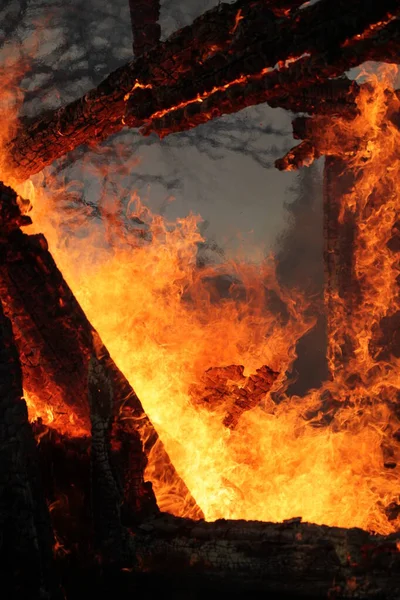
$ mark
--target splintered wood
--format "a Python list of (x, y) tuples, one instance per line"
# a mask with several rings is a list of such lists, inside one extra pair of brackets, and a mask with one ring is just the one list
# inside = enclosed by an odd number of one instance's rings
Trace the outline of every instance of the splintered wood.
[(217, 410), (224, 413), (223, 424), (230, 429), (234, 429), (243, 413), (252, 409), (259, 405), (271, 388), (278, 376), (277, 372), (272, 371), (268, 366), (263, 366), (254, 373), (246, 378), (243, 365), (231, 365), (226, 367), (215, 367), (207, 370), (202, 379), (202, 384), (191, 387), (191, 397), (194, 404), (200, 406), (205, 407), (212, 411)]

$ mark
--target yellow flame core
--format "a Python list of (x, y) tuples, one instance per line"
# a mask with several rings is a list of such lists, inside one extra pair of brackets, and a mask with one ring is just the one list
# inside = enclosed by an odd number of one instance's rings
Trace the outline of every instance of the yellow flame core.
[[(398, 468), (384, 468), (383, 448), (388, 446), (395, 459), (397, 450), (392, 436), (398, 425), (390, 400), (396, 398), (400, 387), (397, 359), (383, 361), (371, 352), (370, 343), (380, 319), (398, 311), (398, 267), (395, 254), (386, 247), (396, 220), (399, 132), (388, 118), (388, 78), (374, 82), (373, 91), (363, 93), (359, 101), (360, 115), (350, 124), (338, 119), (325, 134), (340, 154), (338, 141), (358, 134), (365, 143), (348, 158), (350, 167), (358, 174), (354, 190), (343, 198), (343, 208), (357, 212), (355, 276), (361, 286), (363, 299), (349, 321), (343, 318), (343, 305), (338, 295), (331, 318), (329, 349), (334, 379), (304, 398), (285, 398), (285, 374), (294, 360), (296, 342), (314, 323), (307, 315), (307, 304), (299, 293), (282, 290), (276, 280), (272, 260), (257, 265), (237, 261), (198, 269), (195, 262), (200, 237), (197, 218), (193, 216), (169, 224), (163, 217), (151, 214), (133, 194), (128, 216), (148, 225), (143, 237), (121, 234), (108, 245), (93, 225), (90, 239), (64, 239), (59, 223), (66, 218), (51, 194), (38, 187), (33, 217), (35, 230), (45, 233), (58, 266), (116, 362), (132, 384), (159, 433), (174, 464), (208, 519), (226, 518), (277, 521), (297, 516), (312, 522), (345, 527), (360, 527), (385, 534), (399, 529), (399, 519), (389, 520), (387, 508), (399, 502)], [(244, 365), (246, 375), (266, 364), (281, 374), (274, 386), (283, 400), (277, 405), (268, 394), (261, 406), (243, 414), (235, 430), (225, 428), (219, 408), (206, 408), (193, 404), (190, 391), (210, 366)], [(355, 347), (354, 357), (337, 371), (331, 357), (349, 331)], [(322, 414), (322, 400), (328, 396), (343, 403), (329, 425), (315, 427)], [(228, 297), (217, 297), (210, 281), (228, 272), (233, 276)], [(266, 290), (272, 291), (286, 306), (285, 318), (267, 310)], [(162, 488), (155, 489), (161, 509), (175, 510)], [(155, 454), (149, 457), (148, 477), (162, 467)], [(350, 375), (358, 375), (357, 383), (348, 384)]]

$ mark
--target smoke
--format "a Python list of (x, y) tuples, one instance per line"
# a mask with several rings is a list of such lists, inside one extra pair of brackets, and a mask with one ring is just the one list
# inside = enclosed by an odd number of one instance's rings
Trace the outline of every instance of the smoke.
[(299, 172), (294, 186), (291, 192), (291, 201), (284, 204), (288, 217), (288, 223), (282, 234), (278, 237), (276, 245), (277, 275), (281, 284), (291, 288), (301, 289), (312, 300), (311, 309), (317, 316), (317, 322), (313, 329), (300, 339), (297, 346), (298, 357), (293, 366), (292, 376), (295, 380), (288, 390), (288, 394), (304, 395), (309, 389), (316, 388), (329, 376), (326, 358), (327, 333), (323, 302), (324, 276), (323, 251), (323, 205), (322, 182), (322, 166), (321, 161), (308, 168), (304, 168)]

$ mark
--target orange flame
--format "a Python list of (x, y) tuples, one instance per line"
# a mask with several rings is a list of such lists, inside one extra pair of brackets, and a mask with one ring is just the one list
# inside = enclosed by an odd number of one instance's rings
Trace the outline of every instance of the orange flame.
[[(295, 358), (296, 342), (314, 323), (307, 315), (308, 304), (299, 293), (282, 289), (276, 280), (272, 259), (256, 265), (234, 260), (198, 269), (196, 262), (201, 235), (198, 230), (199, 217), (192, 216), (172, 222), (150, 212), (134, 194), (125, 219), (125, 229), (119, 222), (118, 235), (104, 240), (104, 229), (92, 223), (90, 239), (67, 239), (62, 232), (63, 209), (56, 201), (56, 183), (46, 180), (47, 188), (35, 187), (34, 229), (44, 232), (60, 269), (116, 362), (136, 390), (177, 469), (209, 520), (221, 517), (281, 521), (300, 514), (307, 521), (349, 527), (356, 526), (386, 534), (399, 528), (398, 516), (389, 521), (387, 508), (399, 504), (397, 453), (392, 434), (399, 425), (388, 400), (395, 399), (399, 387), (397, 358), (382, 359), (370, 350), (379, 320), (398, 311), (397, 262), (386, 244), (392, 234), (398, 200), (394, 177), (398, 170), (399, 132), (387, 117), (388, 97), (386, 79), (360, 97), (360, 115), (351, 124), (339, 119), (332, 125), (332, 144), (357, 132), (364, 143), (348, 158), (350, 167), (359, 172), (356, 187), (342, 202), (357, 214), (356, 277), (362, 288), (363, 301), (345, 322), (339, 296), (334, 314), (329, 356), (348, 330), (355, 345), (354, 358), (339, 372), (331, 360), (334, 379), (305, 398), (286, 398), (287, 374)], [(268, 393), (259, 406), (243, 414), (235, 430), (225, 428), (219, 407), (205, 407), (192, 401), (191, 388), (200, 386), (207, 368), (243, 365), (247, 377), (265, 364), (281, 374), (274, 386), (276, 403)], [(321, 426), (328, 397), (343, 403), (329, 425)], [(41, 406), (30, 407), (31, 415), (44, 415), (48, 423), (57, 423), (43, 398)], [(148, 477), (161, 468), (156, 445), (149, 459)], [(384, 468), (383, 447), (390, 447), (395, 468)], [(155, 489), (160, 507), (174, 512), (175, 506), (163, 504), (163, 488)], [(277, 311), (268, 310), (268, 299), (272, 294), (284, 309)], [(227, 293), (218, 292), (217, 282), (226, 281)], [(349, 383), (349, 375), (358, 375), (357, 383)], [(29, 183), (20, 195), (28, 196)]]
[(235, 17), (235, 22), (231, 30), (230, 29), (230, 34), (232, 34), (233, 35), (236, 31), (239, 25), (240, 21), (244, 19), (244, 18), (242, 14), (242, 9), (239, 9), (236, 14)]

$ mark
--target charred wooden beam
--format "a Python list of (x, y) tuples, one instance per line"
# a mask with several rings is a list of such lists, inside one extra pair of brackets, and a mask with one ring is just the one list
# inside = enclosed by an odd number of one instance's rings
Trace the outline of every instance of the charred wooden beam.
[(230, 365), (225, 367), (217, 367), (209, 368), (204, 374), (200, 384), (191, 387), (191, 399), (194, 404), (213, 411), (217, 410), (223, 413), (223, 424), (230, 429), (235, 429), (243, 413), (258, 406), (268, 393), (279, 374), (265, 365), (258, 369), (248, 377), (244, 375), (244, 365)]
[[(323, 106), (318, 115), (311, 117), (297, 117), (292, 121), (293, 135), (295, 139), (303, 140), (299, 145), (289, 150), (285, 156), (274, 163), (279, 170), (295, 170), (305, 165), (309, 166), (313, 161), (323, 155), (328, 156), (337, 156), (339, 147), (342, 157), (353, 155), (362, 148), (367, 148), (369, 140), (368, 133), (362, 130), (355, 131), (351, 137), (342, 135), (342, 129), (336, 117), (340, 117), (340, 123), (344, 124), (347, 120), (347, 126), (351, 129), (351, 122), (359, 113), (357, 101), (361, 93), (366, 92), (371, 93), (374, 89), (368, 84), (358, 85), (354, 82), (338, 79), (338, 101), (336, 93), (332, 96), (324, 84), (308, 91), (307, 96), (310, 100), (310, 104), (317, 104), (319, 98)], [(399, 128), (400, 123), (399, 104), (400, 90), (386, 89), (386, 118)], [(344, 91), (342, 95), (340, 87)]]
[[(245, 7), (242, 2), (226, 5), (205, 14), (190, 27), (182, 30), (138, 59), (117, 70), (96, 88), (67, 106), (26, 123), (9, 145), (10, 165), (16, 178), (23, 179), (41, 169), (80, 144), (99, 141), (127, 126), (142, 127), (145, 134), (155, 130), (161, 136), (191, 128), (212, 119), (261, 102), (284, 103), (300, 89), (330, 77), (338, 77), (346, 70), (380, 53), (388, 60), (398, 60), (400, 9), (396, 0), (384, 0), (380, 3), (339, 0), (335, 3), (325, 0), (295, 12), (288, 18), (280, 19), (262, 2), (256, 0)], [(201, 49), (195, 37), (209, 40)], [(243, 10), (243, 17), (235, 27), (238, 10)], [(217, 26), (223, 15), (225, 23), (220, 32)]]
[(138, 528), (132, 540), (133, 551), (141, 566), (154, 575), (165, 574), (178, 575), (194, 585), (201, 583), (212, 589), (219, 588), (226, 589), (227, 582), (241, 592), (254, 591), (268, 593), (277, 598), (347, 598), (353, 595), (361, 599), (400, 599), (400, 553), (397, 546), (398, 536), (375, 536), (359, 529), (346, 529), (302, 523), (300, 518), (277, 524), (248, 521), (217, 521), (213, 523), (195, 522), (163, 516)]
[[(346, 529), (302, 523), (300, 518), (281, 523), (264, 523), (252, 521), (217, 521), (213, 523), (197, 522), (162, 515), (157, 519), (144, 523), (131, 538), (132, 566), (104, 580), (103, 588), (123, 589), (127, 598), (141, 581), (141, 588), (154, 599), (158, 597), (161, 589), (175, 591), (174, 597), (200, 599), (205, 597), (218, 598), (222, 593), (234, 598), (265, 596), (272, 599), (295, 600), (358, 598), (364, 600), (400, 600), (400, 554), (398, 550), (398, 536), (375, 536), (359, 529)], [(89, 576), (95, 582), (92, 570), (88, 574), (80, 573), (79, 583)]]
[(160, 0), (129, 0), (133, 39), (133, 53), (136, 58), (145, 53), (159, 42), (161, 33), (161, 28), (158, 22), (160, 13)]
[[(116, 444), (126, 442), (124, 436), (129, 436), (133, 442), (132, 451), (136, 451), (137, 441), (140, 434), (147, 456), (157, 445), (158, 479), (153, 480), (156, 490), (158, 485), (163, 488), (163, 495), (168, 500), (171, 496), (175, 505), (185, 514), (201, 517), (201, 513), (183, 481), (176, 472), (152, 424), (144, 412), (142, 405), (129, 383), (114, 363), (59, 271), (48, 249), (46, 239), (41, 235), (26, 235), (16, 227), (6, 238), (6, 243), (0, 244), (0, 294), (6, 315), (12, 320), (17, 345), (21, 358), (25, 389), (30, 395), (51, 408), (55, 426), (62, 432), (90, 433), (90, 408), (87, 395), (88, 370), (90, 358), (96, 356), (100, 357), (114, 390), (114, 414), (113, 439)], [(126, 486), (139, 486), (136, 495), (140, 500), (142, 509), (146, 513), (152, 494), (140, 473), (136, 473), (130, 483), (126, 482)], [(1, 205), (8, 201), (9, 195), (2, 197)]]
[[(221, 4), (196, 19), (191, 26), (185, 27), (171, 35), (165, 42), (157, 44), (151, 51), (113, 72), (97, 87), (81, 98), (56, 111), (51, 111), (31, 120), (21, 123), (21, 129), (17, 136), (10, 144), (10, 155), (14, 156), (12, 163), (12, 170), (16, 178), (24, 179), (41, 170), (56, 159), (82, 144), (100, 141), (121, 130), (124, 126), (127, 99), (134, 95), (136, 104), (144, 115), (151, 114), (152, 92), (147, 86), (160, 87), (174, 85), (182, 74), (188, 73), (195, 63), (201, 63), (208, 58), (227, 49), (231, 41), (238, 11), (245, 16), (251, 11), (252, 19), (264, 4), (264, 0), (256, 0), (250, 4), (246, 0), (239, 0), (234, 4)], [(135, 126), (144, 123), (141, 118)], [(24, 151), (23, 144), (28, 144)]]
[(49, 508), (51, 521), (56, 541), (54, 548), (54, 556), (57, 561), (71, 554), (74, 549), (79, 553), (79, 560), (88, 565), (93, 559), (93, 517), (91, 487), (91, 435), (77, 437), (72, 434), (62, 434), (55, 429), (43, 423), (42, 419), (38, 417), (31, 425), (36, 443), (43, 490)]
[(38, 458), (33, 435), (28, 420), (27, 408), (23, 396), (21, 367), (10, 321), (5, 315), (0, 302), (0, 572), (1, 584), (5, 594), (10, 597), (24, 599), (37, 597), (57, 600), (63, 598), (54, 574), (53, 553), (54, 539), (41, 482)]
[[(385, 27), (383, 26), (364, 39), (361, 35), (357, 47), (353, 44), (344, 47), (342, 43), (336, 46), (330, 41), (327, 33), (325, 50), (309, 54), (305, 52), (294, 61), (290, 59), (280, 61), (275, 69), (262, 68), (262, 64), (270, 64), (266, 59), (263, 63), (260, 54), (248, 57), (246, 64), (259, 65), (259, 72), (241, 77), (240, 61), (236, 63), (236, 69), (231, 71), (232, 75), (230, 79), (219, 73), (218, 78), (210, 78), (207, 91), (189, 100), (185, 99), (178, 101), (178, 95), (175, 96), (175, 108), (164, 109), (153, 114), (140, 130), (145, 135), (155, 131), (160, 137), (193, 128), (212, 119), (237, 112), (247, 107), (267, 102), (272, 107), (294, 108), (299, 111), (315, 114), (331, 114), (329, 104), (325, 103), (313, 102), (308, 96), (302, 104), (303, 91), (324, 81), (341, 77), (344, 72), (368, 60), (374, 60), (377, 55), (386, 55), (386, 62), (397, 62), (400, 54), (400, 42), (396, 41), (388, 49), (388, 35)], [(400, 20), (396, 19), (390, 25), (399, 40)], [(352, 111), (352, 106), (332, 106), (334, 113), (339, 108), (346, 114)], [(128, 115), (125, 122), (130, 123)]]

